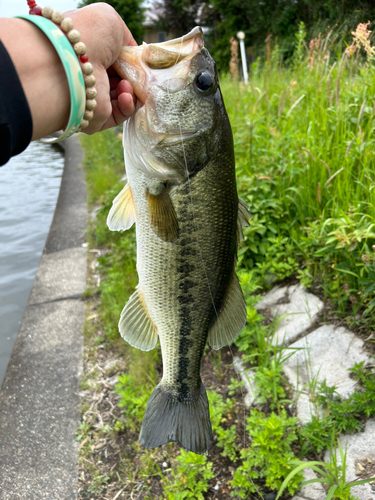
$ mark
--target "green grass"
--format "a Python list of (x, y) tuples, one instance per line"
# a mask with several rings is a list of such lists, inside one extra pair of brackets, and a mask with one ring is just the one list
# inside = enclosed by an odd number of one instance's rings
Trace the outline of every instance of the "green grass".
[(88, 187), (88, 201), (90, 206), (97, 204), (101, 204), (105, 198), (108, 198), (108, 191), (115, 189), (118, 184), (119, 180), (124, 173), (123, 153), (120, 140), (118, 136), (119, 131), (113, 131), (97, 134), (94, 136), (81, 135), (81, 142), (84, 148), (85, 154), (84, 162)]
[[(375, 287), (375, 70), (359, 58), (350, 60), (332, 49), (328, 60), (325, 51), (315, 52), (313, 65), (298, 52), (290, 68), (282, 66), (276, 46), (269, 63), (263, 65), (259, 60), (251, 67), (251, 82), (247, 87), (222, 76), (221, 85), (234, 136), (239, 195), (249, 205), (252, 218), (239, 251), (238, 272), (247, 303), (247, 326), (236, 340), (237, 346), (256, 373), (257, 385), (261, 388), (262, 410), (249, 412), (246, 429), (252, 444), (244, 449), (237, 424), (240, 415), (230, 400), (212, 391), (209, 395), (215, 441), (223, 456), (233, 464), (235, 471), (231, 486), (234, 497), (243, 497), (257, 491), (260, 483), (275, 491), (289, 477), (287, 486), (290, 494), (297, 490), (301, 475), (290, 476), (296, 458), (311, 457), (335, 443), (340, 432), (359, 431), (365, 419), (373, 415), (375, 376), (359, 364), (351, 370), (358, 381), (357, 391), (346, 400), (340, 399), (333, 389), (322, 383), (317, 388), (317, 403), (323, 406), (325, 416), (301, 427), (285, 411), (291, 394), (282, 372), (283, 362), (292, 352), (271, 345), (268, 338), (275, 326), (265, 327), (262, 316), (256, 312), (257, 293), (290, 276), (297, 277), (303, 285), (321, 293), (339, 317), (344, 318), (349, 326), (359, 326), (370, 333), (374, 329)], [(148, 396), (159, 379), (155, 367), (160, 361), (160, 351), (142, 353), (119, 341), (117, 325), (121, 311), (136, 285), (134, 232), (114, 233), (107, 229), (105, 220), (113, 199), (122, 188), (123, 164), (121, 142), (116, 131), (109, 131), (90, 137), (82, 136), (90, 206), (99, 208), (90, 229), (90, 247), (105, 250), (98, 261), (101, 278), (98, 312), (100, 334), (93, 332), (92, 346), (103, 342), (111, 348), (115, 346), (128, 356), (129, 364), (116, 389), (126, 419), (117, 421), (113, 432), (139, 429)], [(166, 498), (198, 498), (207, 490), (214, 464), (205, 458), (200, 461), (191, 454), (183, 452), (174, 459), (170, 455), (171, 473), (163, 476), (147, 453), (137, 474), (146, 477), (160, 473)], [(214, 358), (215, 372), (222, 377), (221, 358), (218, 353)], [(351, 496), (344, 480), (335, 493)], [(99, 487), (109, 479), (94, 472)], [(229, 396), (235, 393), (237, 384), (233, 381)], [(83, 422), (80, 431), (83, 437), (88, 432)], [(330, 475), (335, 487), (340, 482)]]
[(308, 57), (296, 69), (280, 66), (277, 56), (268, 64), (254, 63), (251, 69), (251, 83), (246, 87), (223, 76), (221, 85), (234, 136), (239, 194), (249, 205), (252, 218), (250, 227), (245, 229), (245, 242), (240, 251), (240, 264), (249, 269), (255, 268), (261, 277), (263, 286), (268, 286), (276, 280), (295, 274), (299, 267), (305, 267), (299, 275), (307, 285), (315, 284), (336, 307), (339, 314), (350, 316), (349, 323), (356, 323), (355, 316), (359, 311), (370, 326), (375, 326), (370, 313), (374, 306), (375, 257), (373, 246), (375, 242), (375, 73), (373, 67), (360, 59), (349, 60), (345, 55), (331, 53), (330, 60), (324, 59), (324, 53), (316, 53), (313, 68)]

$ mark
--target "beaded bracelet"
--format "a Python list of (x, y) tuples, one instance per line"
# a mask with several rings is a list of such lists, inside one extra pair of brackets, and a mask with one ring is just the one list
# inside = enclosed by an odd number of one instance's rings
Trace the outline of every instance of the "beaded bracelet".
[[(84, 83), (86, 90), (86, 101), (83, 116), (80, 117), (80, 125), (78, 129), (74, 130), (68, 130), (69, 124), (63, 135), (67, 138), (72, 134), (88, 127), (90, 121), (93, 117), (94, 111), (97, 107), (97, 103), (95, 99), (97, 92), (95, 88), (96, 80), (93, 74), (93, 66), (89, 61), (86, 51), (86, 46), (80, 39), (80, 33), (73, 26), (73, 21), (69, 18), (65, 18), (61, 12), (55, 11), (50, 7), (41, 8), (36, 4), (35, 0), (26, 0), (30, 9), (28, 14), (38, 16), (42, 16), (56, 24), (66, 36), (72, 45), (75, 53), (81, 65), (81, 69), (84, 76)], [(71, 102), (73, 103), (72, 91), (72, 87), (70, 87), (71, 97)], [(61, 136), (58, 140), (63, 140)], [(49, 142), (56, 142), (54, 140)], [(61, 60), (63, 60), (59, 54)]]
[(69, 120), (65, 130), (58, 138), (42, 138), (41, 142), (52, 143), (66, 139), (78, 131), (84, 115), (85, 109), (85, 86), (83, 76), (80, 65), (77, 59), (74, 51), (71, 45), (60, 29), (53, 23), (46, 18), (28, 15), (15, 16), (28, 21), (36, 25), (48, 38), (54, 47), (61, 61), (68, 81), (71, 101)]

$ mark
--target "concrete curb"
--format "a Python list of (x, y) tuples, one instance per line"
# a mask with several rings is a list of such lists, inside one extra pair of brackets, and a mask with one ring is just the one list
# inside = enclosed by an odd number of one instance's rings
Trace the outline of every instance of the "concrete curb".
[(65, 163), (59, 196), (53, 220), (28, 303), (0, 392), (0, 500), (26, 499), (31, 500), (72, 500), (77, 498), (78, 452), (75, 434), (80, 419), (79, 404), (79, 385), (83, 367), (83, 341), (84, 303), (79, 299), (86, 287), (87, 252), (83, 246), (87, 224), (86, 188), (83, 169), (81, 165), (82, 154), (79, 142), (75, 137), (65, 141)]

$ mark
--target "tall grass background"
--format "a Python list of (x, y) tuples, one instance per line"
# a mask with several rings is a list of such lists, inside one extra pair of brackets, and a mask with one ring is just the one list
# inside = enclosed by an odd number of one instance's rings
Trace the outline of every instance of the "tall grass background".
[(287, 65), (283, 63), (280, 51), (276, 45), (265, 63), (257, 59), (250, 69), (250, 81), (248, 85), (231, 80), (229, 76), (222, 77), (221, 85), (234, 136), (237, 174), (240, 195), (249, 205), (252, 216), (250, 227), (245, 229), (245, 242), (240, 251), (240, 265), (255, 270), (265, 287), (278, 280), (293, 275), (299, 277), (305, 286), (313, 286), (335, 305), (339, 314), (343, 314), (350, 324), (365, 321), (372, 325), (371, 312), (375, 306), (373, 295), (375, 288), (375, 168), (375, 74), (372, 57), (366, 58), (358, 48), (350, 55), (343, 44), (338, 45), (333, 32), (320, 36), (306, 47), (302, 26), (293, 59)]

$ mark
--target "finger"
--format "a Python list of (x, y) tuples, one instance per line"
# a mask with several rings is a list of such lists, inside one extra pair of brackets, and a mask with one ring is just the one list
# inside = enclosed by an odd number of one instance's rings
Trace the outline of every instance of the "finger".
[(117, 99), (111, 101), (112, 109), (112, 114), (106, 122), (101, 129), (102, 130), (116, 126), (121, 124), (134, 113), (135, 107), (133, 97), (132, 95), (126, 93), (122, 93)]
[(126, 80), (122, 80), (118, 83), (117, 90), (117, 94), (119, 95), (123, 93), (132, 94), (130, 95), (134, 96), (134, 93), (132, 85)]
[[(110, 82), (110, 89), (111, 87), (110, 94), (111, 100), (113, 100), (117, 99), (119, 95), (123, 93), (130, 94), (133, 98), (134, 100), (134, 93), (133, 88), (129, 82), (125, 80), (121, 80), (119, 81), (113, 78), (113, 80), (111, 77)], [(117, 82), (117, 86), (114, 86), (116, 82)]]
[(135, 111), (135, 100), (133, 95), (129, 93), (123, 92), (118, 96), (117, 101), (117, 105), (118, 109), (121, 113), (123, 115), (127, 118), (131, 116)]
[[(124, 94), (129, 94), (132, 96), (133, 102), (135, 105), (135, 100), (133, 88), (129, 82), (125, 80), (121, 80), (118, 84), (116, 88), (111, 90), (110, 94), (111, 98), (111, 100), (116, 100), (121, 94), (126, 93)], [(125, 106), (127, 102), (127, 98), (125, 98)], [(131, 114), (133, 111), (131, 107), (131, 109)], [(120, 102), (122, 102), (121, 100), (120, 98)], [(128, 114), (127, 111), (126, 114)]]
[(119, 93), (125, 92), (133, 94), (133, 89), (131, 85), (127, 80), (123, 80), (120, 75), (116, 72), (114, 68), (112, 66), (107, 69), (107, 73), (110, 84), (110, 89), (112, 90), (115, 88), (121, 83)]

